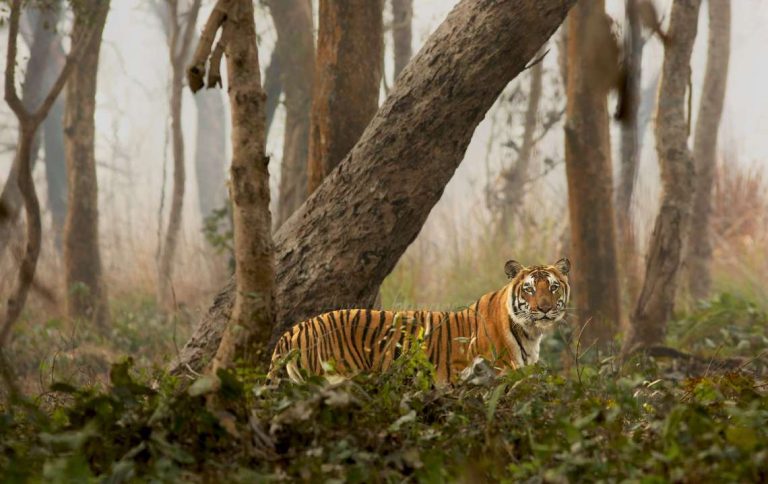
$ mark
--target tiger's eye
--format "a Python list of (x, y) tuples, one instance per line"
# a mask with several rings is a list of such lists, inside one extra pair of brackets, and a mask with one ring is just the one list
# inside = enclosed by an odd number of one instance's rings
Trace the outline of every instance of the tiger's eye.
[(550, 286), (550, 289), (552, 293), (555, 293), (559, 288), (560, 287), (559, 284), (554, 284)]

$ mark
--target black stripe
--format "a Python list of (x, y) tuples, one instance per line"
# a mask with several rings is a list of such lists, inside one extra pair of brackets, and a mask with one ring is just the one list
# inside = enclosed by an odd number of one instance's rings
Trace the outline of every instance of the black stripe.
[(361, 339), (363, 355), (365, 356), (367, 364), (367, 369), (371, 370), (372, 358), (372, 351), (367, 341), (367, 335), (371, 327), (371, 311), (368, 309), (364, 309), (365, 315), (365, 320), (363, 334)]
[[(333, 327), (333, 331), (332, 335), (335, 339), (339, 354), (338, 359), (340, 361), (336, 361), (337, 368), (339, 364), (345, 364), (346, 360), (344, 348), (344, 344), (342, 340), (342, 336), (343, 328), (340, 322), (343, 315), (343, 311), (339, 311), (339, 320), (336, 319), (334, 312), (328, 313)], [(333, 355), (336, 357), (336, 354)]]
[(518, 334), (514, 329), (516, 326), (510, 316), (509, 320), (510, 326), (510, 330), (518, 345), (519, 346), (522, 359), (524, 365), (527, 365), (528, 355), (522, 343)]
[(446, 349), (446, 356), (445, 360), (446, 372), (446, 378), (449, 382), (451, 377), (450, 371), (451, 369), (451, 365), (452, 343), (453, 343), (451, 329), (450, 313), (449, 312), (448, 324), (446, 327), (447, 332)]
[(358, 369), (364, 369), (365, 365), (364, 361), (358, 349), (355, 336), (357, 332), (357, 326), (359, 322), (360, 316), (360, 311), (358, 310), (354, 317), (351, 320), (349, 324), (349, 353), (357, 368)]

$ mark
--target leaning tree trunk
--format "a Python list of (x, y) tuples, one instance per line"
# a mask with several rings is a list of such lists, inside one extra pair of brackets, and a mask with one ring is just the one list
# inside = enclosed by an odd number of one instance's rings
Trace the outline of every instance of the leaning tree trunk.
[[(265, 153), (265, 96), (261, 86), (253, 4), (251, 0), (219, 0), (207, 23), (189, 70), (190, 85), (194, 91), (201, 87), (209, 54), (212, 73), (207, 86), (216, 85), (222, 50), (226, 54), (232, 125), (233, 158), (231, 168), (231, 197), (233, 204), (233, 219), (236, 268), (235, 272), (236, 290), (234, 309), (213, 362), (213, 372), (229, 366), (237, 359), (249, 362), (268, 361), (269, 354), (266, 350), (273, 324), (273, 312), (274, 256), (271, 233), (270, 199), (268, 166), (269, 160)], [(212, 44), (219, 26), (222, 31), (220, 43), (210, 55)]]
[(627, 299), (632, 302), (636, 301), (639, 290), (640, 268), (632, 217), (632, 199), (637, 178), (640, 152), (639, 147), (638, 113), (641, 96), (642, 58), (643, 47), (642, 30), (639, 18), (638, 0), (626, 0), (625, 4), (627, 29), (624, 38), (624, 48), (625, 70), (623, 93), (625, 97), (619, 115), (621, 122), (621, 145), (620, 149), (621, 159), (620, 177), (616, 197), (616, 217), (618, 236), (621, 241), (622, 250), (620, 258), (622, 262)]
[(392, 31), (394, 62), (394, 79), (396, 79), (408, 63), (412, 55), (412, 31), (413, 9), (413, 0), (392, 0)]
[(576, 316), (579, 326), (584, 325), (581, 344), (588, 346), (596, 342), (602, 347), (611, 342), (620, 321), (620, 306), (613, 204), (612, 170), (607, 103), (607, 93), (611, 86), (605, 70), (607, 58), (602, 57), (608, 47), (606, 40), (610, 41), (610, 27), (605, 13), (603, 0), (581, 0), (569, 15), (568, 21), (567, 82), (567, 95), (565, 137), (565, 147), (571, 233), (572, 256), (576, 270), (573, 277), (574, 294), (578, 294)]
[(173, 306), (172, 285), (174, 262), (181, 231), (186, 178), (185, 153), (182, 123), (182, 96), (184, 69), (201, 0), (195, 0), (190, 8), (184, 25), (180, 24), (178, 5), (178, 0), (166, 0), (169, 8), (170, 31), (169, 54), (172, 72), (170, 102), (171, 130), (171, 139), (173, 159), (173, 185), (168, 224), (159, 257), (158, 266), (158, 300), (161, 308), (169, 312)]
[[(574, 0), (503, 0), (495, 2), (464, 0), (457, 5), (405, 69), (400, 79), (354, 148), (306, 202), (275, 234), (276, 254), (276, 325), (272, 340), (297, 321), (337, 307), (371, 305), (381, 283), (417, 234), (463, 157), (475, 128), (508, 82), (516, 76), (561, 23)], [(202, 368), (213, 355), (232, 310), (234, 290), (231, 284), (220, 293), (171, 367), (173, 373)]]
[(697, 31), (697, 22), (700, 0), (674, 0), (668, 30), (658, 98), (655, 131), (657, 143), (657, 152), (661, 168), (663, 194), (660, 210), (657, 216), (648, 251), (645, 278), (642, 289), (631, 319), (631, 326), (624, 348), (625, 352), (659, 343), (663, 340), (667, 322), (672, 316), (684, 246), (691, 214), (695, 171), (692, 157), (687, 145), (688, 129), (686, 113), (687, 98), (686, 94), (691, 73), (690, 58)]
[(709, 24), (707, 61), (699, 111), (696, 124), (693, 154), (696, 172), (692, 219), (685, 261), (688, 267), (688, 282), (691, 298), (702, 299), (708, 296), (711, 285), (710, 265), (712, 256), (712, 244), (710, 231), (711, 197), (716, 162), (719, 125), (722, 116), (728, 72), (730, 44), (731, 12), (730, 0), (709, 0), (708, 5)]
[(379, 1), (365, 0), (321, 0), (319, 10), (318, 50), (315, 66), (315, 88), (313, 95), (309, 149), (308, 182), (308, 193), (314, 192), (324, 179), (353, 148), (377, 110), (381, 77), (383, 42), (382, 9)]
[(278, 228), (303, 203), (307, 196), (307, 170), (309, 143), (310, 111), (312, 100), (313, 73), (315, 56), (314, 47), (312, 9), (311, 0), (269, 0), (268, 3), (278, 36), (277, 42), (275, 47), (280, 69), (282, 90), (285, 94), (285, 106), (286, 112), (279, 195), (277, 207), (277, 224)]
[(91, 320), (103, 331), (107, 329), (109, 322), (109, 312), (106, 287), (103, 280), (98, 227), (98, 191), (95, 156), (95, 115), (98, 65), (102, 36), (106, 15), (93, 18), (91, 12), (109, 8), (109, 1), (89, 0), (78, 4), (72, 36), (76, 42), (93, 30), (89, 43), (67, 83), (65, 118), (65, 147), (69, 192), (68, 208), (64, 226), (64, 274), (67, 297), (67, 313), (69, 317)]

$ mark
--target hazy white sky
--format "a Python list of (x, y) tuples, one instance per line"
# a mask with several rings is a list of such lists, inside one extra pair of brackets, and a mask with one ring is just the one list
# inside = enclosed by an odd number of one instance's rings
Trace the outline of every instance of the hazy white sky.
[[(113, 0), (105, 32), (99, 76), (97, 123), (99, 173), (103, 213), (107, 211), (107, 219), (123, 228), (126, 233), (140, 231), (143, 237), (155, 237), (156, 220), (165, 165), (167, 184), (170, 179), (170, 156), (167, 142), (169, 65), (165, 39), (149, 0)], [(720, 144), (737, 151), (741, 162), (765, 165), (768, 161), (768, 99), (764, 90), (768, 83), (768, 63), (765, 52), (768, 41), (768, 0), (733, 0), (733, 36), (727, 100)], [(490, 167), (509, 161), (498, 146), (503, 140), (489, 140), (492, 124), (486, 120), (478, 128), (462, 165), (452, 181), (432, 218), (442, 220), (446, 212), (463, 212), (472, 207), (482, 205), (482, 190), (485, 183), (487, 154), (491, 147)], [(187, 197), (185, 203), (185, 224), (188, 241), (197, 239), (199, 230), (194, 172), (192, 166), (196, 118), (195, 106), (188, 90), (184, 92), (184, 128), (187, 144)], [(415, 0), (414, 53), (457, 1), (453, 0)], [(700, 26), (692, 63), (693, 67), (694, 107), (700, 89), (705, 59), (707, 17), (705, 3), (700, 18)], [(657, 170), (651, 141), (648, 137), (639, 194), (652, 203), (655, 199)], [(274, 33), (267, 11), (257, 7), (257, 28), (262, 37), (260, 48), (262, 64), (266, 64), (274, 41)], [(282, 115), (280, 110), (269, 138), (274, 188), (279, 174)], [(644, 80), (652, 78), (661, 62), (662, 50), (658, 42), (651, 39), (645, 51)], [(561, 130), (554, 130), (539, 149), (539, 155), (562, 159)], [(564, 199), (565, 195), (561, 169), (547, 176), (543, 186)], [(608, 12), (620, 20), (623, 15), (623, 0), (607, 0)], [(0, 180), (4, 180), (11, 163), (12, 153), (0, 154)], [(12, 117), (4, 102), (0, 108), (0, 122), (12, 125)], [(3, 142), (14, 140), (15, 132), (7, 127), (0, 137)], [(200, 17), (201, 26), (210, 9), (211, 1), (205, 1)], [(555, 69), (555, 51), (545, 61), (545, 67)], [(7, 29), (2, 29), (0, 47), (5, 51)], [(660, 10), (667, 12), (669, 1), (657, 0)], [(42, 191), (42, 166), (35, 171)], [(387, 52), (388, 75), (391, 80), (391, 54)]]

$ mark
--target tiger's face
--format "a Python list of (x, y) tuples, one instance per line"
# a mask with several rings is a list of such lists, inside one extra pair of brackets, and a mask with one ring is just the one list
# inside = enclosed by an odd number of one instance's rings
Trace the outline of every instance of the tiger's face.
[(508, 277), (512, 279), (509, 300), (507, 301), (509, 314), (512, 321), (526, 329), (542, 332), (549, 330), (565, 316), (570, 293), (570, 287), (567, 276), (570, 269), (570, 261), (566, 258), (558, 260), (554, 265), (525, 267), (518, 262), (511, 260), (506, 263), (505, 270)]

